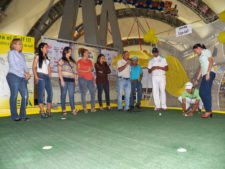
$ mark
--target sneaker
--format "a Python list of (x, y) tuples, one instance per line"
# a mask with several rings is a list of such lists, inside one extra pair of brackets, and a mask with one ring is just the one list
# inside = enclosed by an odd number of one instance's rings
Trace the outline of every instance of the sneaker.
[(93, 108), (92, 107), (91, 112), (96, 112), (96, 110), (97, 109)]
[(154, 111), (158, 112), (159, 111), (162, 109), (158, 108), (154, 108)]
[(30, 118), (26, 118), (28, 117), (21, 119), (26, 122), (30, 121)]
[(17, 118), (13, 120), (16, 122), (21, 121), (21, 118)]
[(101, 107), (99, 107), (99, 110), (101, 111), (105, 110)]

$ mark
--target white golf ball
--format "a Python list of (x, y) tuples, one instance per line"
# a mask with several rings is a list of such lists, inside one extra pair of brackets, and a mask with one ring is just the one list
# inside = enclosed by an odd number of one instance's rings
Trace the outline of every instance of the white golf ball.
[(162, 116), (162, 113), (159, 113), (159, 116)]

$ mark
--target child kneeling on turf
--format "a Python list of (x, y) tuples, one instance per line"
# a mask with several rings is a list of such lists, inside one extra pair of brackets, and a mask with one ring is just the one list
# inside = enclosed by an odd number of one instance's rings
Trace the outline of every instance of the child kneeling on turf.
[(185, 85), (185, 90), (182, 95), (178, 99), (179, 101), (182, 105), (183, 115), (188, 116), (192, 116), (194, 112), (196, 112), (198, 109), (200, 112), (203, 106), (199, 93), (199, 90), (193, 87), (193, 84), (191, 82), (187, 82)]

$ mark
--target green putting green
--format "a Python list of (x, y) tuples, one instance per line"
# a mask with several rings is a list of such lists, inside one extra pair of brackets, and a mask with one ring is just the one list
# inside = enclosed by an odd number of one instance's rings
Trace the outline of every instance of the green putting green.
[[(32, 115), (30, 122), (14, 122), (7, 118), (0, 118), (0, 169), (225, 169), (225, 116), (217, 114), (211, 119), (201, 119), (197, 113), (194, 117), (186, 117), (182, 116), (180, 111), (171, 111), (163, 112), (161, 117), (151, 109), (143, 109), (137, 113), (120, 112), (115, 110), (85, 114), (81, 112), (76, 117), (69, 114), (66, 120), (61, 120), (61, 113), (53, 114), (52, 118), (42, 120), (38, 115)], [(183, 153), (177, 151), (178, 148), (184, 148), (188, 151)], [(52, 146), (51, 150), (42, 150), (43, 146)]]

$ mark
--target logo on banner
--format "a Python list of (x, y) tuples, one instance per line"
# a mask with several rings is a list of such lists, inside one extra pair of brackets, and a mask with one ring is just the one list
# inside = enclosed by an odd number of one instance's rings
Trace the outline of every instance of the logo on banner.
[(191, 25), (186, 25), (176, 28), (176, 37), (178, 37), (190, 34), (192, 33), (192, 29)]

